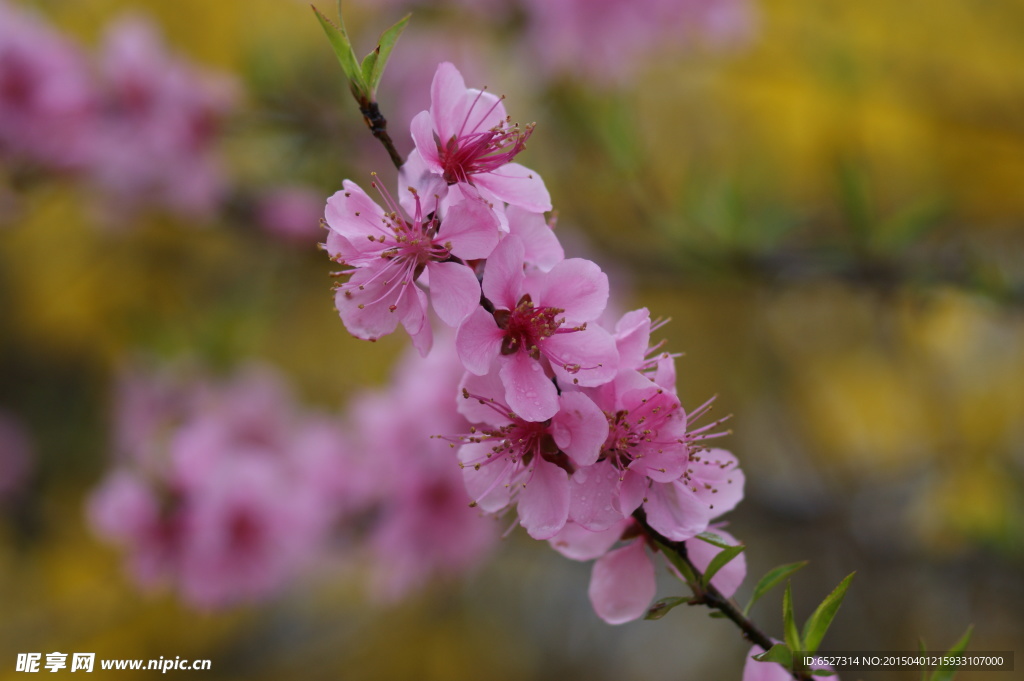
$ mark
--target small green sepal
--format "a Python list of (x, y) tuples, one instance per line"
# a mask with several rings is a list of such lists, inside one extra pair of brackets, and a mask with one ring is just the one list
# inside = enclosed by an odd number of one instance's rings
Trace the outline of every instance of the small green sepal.
[(789, 670), (792, 666), (793, 658), (791, 649), (787, 645), (779, 643), (774, 645), (767, 651), (753, 656), (753, 659), (763, 662), (772, 662), (780, 664)]
[(666, 615), (672, 609), (689, 601), (689, 599), (682, 597), (669, 597), (660, 600), (650, 607), (645, 616), (646, 620), (655, 620), (660, 619)]
[(655, 543), (664, 554), (669, 561), (678, 571), (681, 576), (694, 591), (697, 594), (700, 582), (693, 570), (685, 560), (670, 547), (663, 543), (655, 541)]
[(719, 535), (709, 531), (705, 531), (697, 535), (696, 538), (720, 548), (729, 548), (735, 546)]

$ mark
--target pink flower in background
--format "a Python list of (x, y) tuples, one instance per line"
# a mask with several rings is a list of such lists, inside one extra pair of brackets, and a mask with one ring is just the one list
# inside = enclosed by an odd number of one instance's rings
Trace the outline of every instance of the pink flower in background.
[(489, 209), (480, 202), (467, 200), (454, 204), (440, 217), (436, 197), (432, 205), (424, 206), (417, 194), (414, 214), (410, 220), (375, 180), (372, 185), (381, 190), (387, 212), (374, 202), (360, 187), (346, 179), (342, 189), (328, 200), (325, 216), (329, 231), (326, 247), (333, 259), (350, 267), (350, 279), (336, 288), (336, 307), (349, 332), (359, 338), (374, 340), (390, 333), (401, 323), (423, 355), (431, 348), (432, 334), (426, 311), (428, 295), (415, 284), (421, 279), (429, 285), (429, 301), (442, 322), (455, 327), (480, 304), (480, 289), (475, 273), (464, 261), (488, 257), (498, 240), (498, 222)]
[(458, 576), (479, 563), (492, 549), (498, 534), (496, 525), (471, 506), (451, 444), (437, 434), (467, 432), (470, 423), (456, 410), (457, 385), (462, 369), (449, 337), (425, 358), (408, 352), (396, 368), (394, 382), (387, 390), (358, 396), (353, 406), (352, 427), (361, 457), (354, 469), (372, 483), (373, 495), (366, 508), (373, 508), (367, 540), (372, 559), (375, 589), (385, 599), (392, 600), (405, 595), (432, 578)]
[(520, 417), (528, 421), (545, 421), (558, 412), (558, 393), (550, 377), (555, 376), (563, 385), (596, 386), (612, 378), (617, 371), (617, 354), (612, 336), (598, 326), (587, 326), (603, 312), (608, 296), (608, 279), (594, 263), (580, 259), (561, 260), (548, 272), (524, 271), (525, 246), (516, 235), (504, 238), (488, 259), (483, 278), (483, 293), (495, 309), (491, 313), (478, 306), (458, 329), (456, 345), (464, 366), (475, 375), (487, 374), (496, 361), (505, 390), (504, 402)]
[(180, 540), (177, 570), (180, 589), (185, 600), (201, 607), (217, 607), (264, 598), (278, 591), (307, 564), (319, 547), (325, 522), (315, 496), (306, 493), (301, 483), (280, 461), (259, 452), (220, 457), (215, 467), (187, 489), (188, 501), (182, 509), (184, 532)]
[(129, 210), (150, 202), (178, 212), (199, 216), (208, 215), (222, 197), (227, 185), (214, 145), (219, 133), (220, 120), (228, 113), (237, 98), (236, 84), (226, 76), (205, 72), (166, 51), (154, 27), (147, 19), (129, 16), (109, 26), (99, 58), (101, 114), (92, 135), (90, 174), (93, 181), (116, 201), (116, 208)]
[(607, 421), (598, 408), (583, 393), (567, 392), (556, 397), (557, 411), (545, 422), (527, 421), (517, 416), (503, 401), (504, 388), (495, 371), (482, 377), (467, 373), (462, 383), (463, 398), (458, 409), (473, 423), (484, 424), (462, 437), (459, 457), (464, 473), (466, 486), (475, 503), (487, 512), (497, 513), (515, 501), (520, 522), (535, 539), (548, 539), (561, 530), (569, 517), (570, 497), (569, 472), (576, 466), (588, 466), (593, 464), (607, 435)]
[(28, 481), (32, 467), (32, 446), (28, 432), (19, 420), (5, 411), (0, 410), (0, 503), (13, 499), (22, 493)]
[(85, 161), (95, 106), (93, 85), (84, 59), (78, 48), (32, 13), (0, 0), (0, 159), (11, 158), (59, 170), (78, 167)]
[(702, 44), (714, 47), (725, 47), (746, 42), (752, 33), (754, 21), (753, 8), (748, 0), (632, 0), (522, 0), (526, 15), (526, 42), (532, 54), (549, 73), (586, 77), (598, 84), (615, 84), (623, 81), (647, 61), (656, 62), (664, 59), (670, 50)]
[(185, 527), (175, 492), (170, 489), (160, 490), (153, 486), (153, 482), (128, 469), (114, 469), (91, 494), (87, 503), (87, 516), (94, 531), (101, 536), (126, 548), (129, 554), (127, 559), (132, 577), (144, 588), (151, 589), (174, 577)]
[(307, 246), (315, 241), (320, 232), (319, 228), (323, 210), (323, 199), (321, 193), (308, 187), (296, 186), (285, 186), (270, 189), (257, 200), (255, 220), (261, 229), (266, 233), (284, 240)]
[(269, 369), (254, 367), (226, 382), (179, 373), (177, 384), (167, 373), (148, 386), (139, 374), (122, 383), (121, 412), (116, 433), (121, 460), (89, 499), (89, 516), (97, 533), (125, 547), (134, 578), (146, 587), (169, 584), (186, 600), (197, 607), (218, 607), (272, 595), (312, 560), (343, 507), (337, 500), (358, 484), (344, 475), (348, 445), (341, 432), (326, 426), (320, 417), (299, 412), (283, 380)]
[(411, 129), (416, 149), (410, 154), (403, 172), (405, 178), (414, 181), (425, 172), (441, 179), (449, 185), (459, 184), (464, 193), (481, 198), (491, 204), (503, 202), (537, 212), (552, 210), (550, 196), (540, 176), (512, 160), (521, 152), (533, 128), (529, 126), (522, 128), (510, 123), (501, 98), (486, 92), (466, 88), (462, 75), (450, 62), (439, 64), (431, 86), (431, 107), (412, 118)]

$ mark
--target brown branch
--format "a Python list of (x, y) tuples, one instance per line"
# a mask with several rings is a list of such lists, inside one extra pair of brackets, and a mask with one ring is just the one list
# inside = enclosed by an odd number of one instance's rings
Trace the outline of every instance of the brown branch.
[[(703, 574), (689, 558), (684, 542), (670, 540), (661, 535), (647, 523), (645, 511), (641, 508), (632, 514), (648, 536), (660, 546), (671, 550), (690, 568), (697, 579), (697, 584), (690, 584), (695, 596), (689, 601), (689, 605), (704, 605), (721, 613), (741, 630), (745, 638), (766, 651), (776, 644), (760, 627), (744, 614), (734, 601), (724, 596), (713, 584), (701, 585)], [(803, 672), (791, 672), (796, 681), (812, 681), (813, 677)]]
[(359, 107), (364, 120), (371, 132), (385, 147), (396, 169), (400, 169), (404, 163), (387, 131), (387, 120), (380, 111), (378, 104), (374, 101), (359, 101)]

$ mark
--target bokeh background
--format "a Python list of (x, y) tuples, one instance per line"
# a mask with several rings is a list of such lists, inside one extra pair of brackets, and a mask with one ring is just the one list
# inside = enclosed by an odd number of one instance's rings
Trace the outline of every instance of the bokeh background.
[[(680, 394), (690, 407), (717, 393), (718, 414), (733, 414), (728, 442), (747, 472), (747, 498), (729, 518), (731, 532), (747, 542), (751, 581), (778, 563), (811, 561), (794, 579), (797, 613), (805, 615), (849, 571), (859, 573), (824, 647), (849, 650), (946, 649), (973, 623), (971, 650), (1020, 650), (1024, 635), (1024, 74), (1024, 5), (1010, 1), (651, 2), (650, 15), (666, 11), (681, 23), (616, 20), (617, 2), (565, 3), (561, 13), (527, 1), (418, 3), (378, 95), (398, 145), (408, 151), (407, 120), (428, 105), (428, 82), (438, 60), (453, 59), (472, 84), (505, 93), (512, 118), (538, 124), (521, 159), (545, 178), (557, 209), (559, 234), (572, 254), (593, 257), (609, 272), (621, 310), (641, 306), (673, 321), (660, 332), (679, 359)], [(211, 375), (227, 375), (254, 361), (277, 369), (302, 407), (337, 416), (367, 387), (384, 385), (408, 339), (399, 335), (371, 345), (349, 337), (333, 309), (329, 260), (316, 247), (323, 201), (348, 177), (365, 184), (371, 170), (394, 180), (387, 156), (364, 128), (323, 34), (305, 3), (286, 0), (42, 0), (4, 4), (27, 11), (86, 55), (100, 52), (110, 26), (126, 13), (149, 21), (167, 53), (233, 83), (203, 144), (221, 189), (204, 203), (181, 199), (161, 178), (145, 201), (75, 167), (10, 153), (0, 159), (0, 411), (5, 431), (0, 479), (0, 678), (12, 677), (17, 652), (93, 652), (111, 658), (209, 658), (211, 679), (739, 679), (747, 646), (731, 626), (696, 609), (677, 609), (663, 620), (610, 627), (594, 615), (585, 596), (589, 570), (514, 531), (478, 564), (383, 603), (365, 588), (369, 566), (335, 545), (313, 566), (261, 601), (198, 611), (168, 589), (139, 589), (120, 551), (89, 525), (86, 502), (112, 466), (119, 379), (129, 367), (203, 366)], [(347, 26), (361, 52), (411, 4), (346, 2)], [(780, 594), (774, 592), (753, 609), (765, 629), (781, 635)], [(128, 139), (117, 148), (161, 166), (167, 162)], [(902, 679), (910, 674), (861, 671), (843, 678)], [(963, 672), (959, 679), (1013, 679), (1013, 673)], [(666, 578), (658, 595), (681, 595), (684, 587)]]

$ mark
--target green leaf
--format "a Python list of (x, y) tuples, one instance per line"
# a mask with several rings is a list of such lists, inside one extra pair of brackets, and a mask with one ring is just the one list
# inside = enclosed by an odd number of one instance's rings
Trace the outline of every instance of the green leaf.
[[(962, 637), (946, 653), (947, 656), (959, 656), (965, 651), (973, 631), (973, 625), (970, 625)], [(930, 681), (951, 681), (955, 676), (957, 669), (957, 665), (941, 666), (933, 672)]]
[(795, 624), (792, 601), (791, 583), (787, 582), (787, 586), (784, 594), (783, 603), (784, 636), (786, 643), (791, 651), (796, 650), (805, 650), (802, 645), (800, 637)]
[(855, 574), (851, 573), (825, 598), (806, 622), (803, 629), (803, 636), (805, 648), (800, 648), (811, 654), (816, 651), (841, 604), (847, 590)]
[(658, 601), (646, 612), (645, 619), (650, 620), (655, 620), (660, 619), (666, 615), (669, 611), (678, 606), (688, 602), (688, 599), (683, 597), (669, 597)]
[(747, 615), (754, 604), (756, 602), (771, 589), (785, 578), (808, 564), (807, 560), (799, 562), (783, 565), (777, 567), (771, 570), (762, 577), (755, 587), (750, 600), (743, 610), (743, 614)]
[(724, 548), (712, 558), (701, 578), (701, 585), (706, 588), (713, 576), (747, 548), (743, 545), (737, 545)]
[(792, 652), (790, 648), (784, 644), (775, 644), (767, 651), (757, 655), (753, 656), (754, 659), (763, 662), (774, 662), (782, 665), (787, 669), (791, 669), (793, 660), (792, 657)]
[[(918, 639), (918, 652), (922, 655), (927, 655), (927, 647), (924, 639), (922, 637)], [(922, 670), (921, 675), (921, 681), (928, 681), (928, 677), (927, 670)]]
[(696, 538), (719, 548), (725, 549), (735, 546), (721, 536), (709, 531), (705, 531), (697, 535)]
[(350, 89), (355, 97), (361, 102), (368, 99), (369, 92), (365, 82), (358, 62), (340, 15), (340, 1), (339, 4), (339, 26), (335, 25), (314, 6), (312, 9), (325, 32), (336, 56), (349, 82)]
[(677, 569), (684, 579), (696, 593), (699, 586), (699, 581), (693, 570), (685, 560), (669, 546), (661, 542), (656, 542), (657, 545), (671, 563)]
[(408, 14), (382, 33), (374, 50), (366, 56), (362, 64), (362, 75), (367, 86), (371, 100), (375, 99), (378, 86), (390, 55), (399, 37), (407, 25), (412, 14)]

